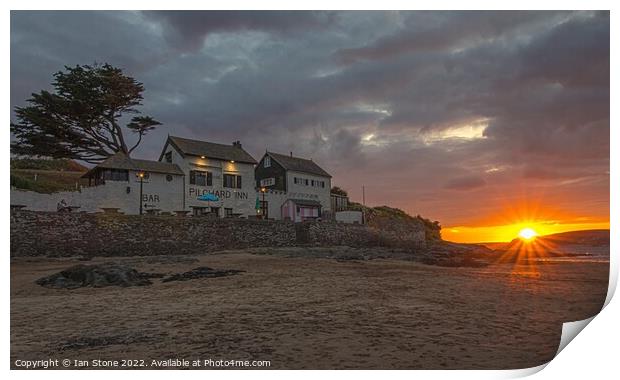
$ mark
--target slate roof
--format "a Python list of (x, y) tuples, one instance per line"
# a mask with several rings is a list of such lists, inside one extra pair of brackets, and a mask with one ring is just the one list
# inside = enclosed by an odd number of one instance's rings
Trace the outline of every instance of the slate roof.
[(331, 177), (331, 175), (324, 170), (312, 160), (295, 157), (288, 155), (281, 154), (272, 152), (265, 153), (271, 156), (275, 160), (286, 170), (290, 170), (295, 171), (327, 177)]
[(85, 173), (82, 177), (87, 177), (93, 171), (98, 168), (117, 169), (124, 169), (157, 173), (183, 175), (184, 174), (178, 165), (170, 163), (138, 159), (134, 159), (121, 152), (117, 152), (117, 153), (108, 158)]
[(239, 146), (215, 143), (197, 140), (188, 139), (174, 136), (169, 136), (168, 141), (179, 150), (182, 155), (204, 156), (208, 158), (246, 163), (255, 164), (258, 162), (253, 157)]

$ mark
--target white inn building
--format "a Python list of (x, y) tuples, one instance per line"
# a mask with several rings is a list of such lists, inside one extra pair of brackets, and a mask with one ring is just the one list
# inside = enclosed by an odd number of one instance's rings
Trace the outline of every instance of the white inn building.
[(331, 175), (312, 160), (267, 151), (258, 163), (242, 146), (238, 140), (229, 145), (169, 136), (157, 161), (134, 159), (122, 153), (117, 153), (89, 170), (83, 177), (88, 179), (89, 186), (70, 191), (48, 194), (11, 189), (11, 205), (39, 211), (55, 211), (58, 203), (62, 200), (76, 211), (93, 212), (110, 211), (128, 214), (189, 213), (196, 216), (283, 219), (299, 222), (331, 216), (332, 208), (330, 196)]
[[(256, 160), (242, 148), (241, 142), (237, 141), (230, 145), (220, 144), (177, 137), (169, 136), (158, 161), (178, 166), (185, 176), (185, 181), (183, 193), (185, 208), (191, 210), (193, 215), (209, 213), (219, 217), (230, 217), (234, 216), (245, 217), (255, 215), (256, 193), (254, 183), (254, 168), (256, 164)], [(212, 198), (204, 197), (210, 193)], [(209, 199), (215, 200), (202, 200), (198, 198)]]

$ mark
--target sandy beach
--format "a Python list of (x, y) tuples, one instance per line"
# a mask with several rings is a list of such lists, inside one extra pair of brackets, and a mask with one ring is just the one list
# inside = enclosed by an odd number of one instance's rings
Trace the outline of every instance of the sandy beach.
[(13, 258), (11, 262), (11, 367), (15, 368), (15, 360), (65, 359), (146, 360), (186, 359), (241, 360), (269, 360), (271, 369), (510, 369), (537, 366), (554, 358), (560, 339), (562, 322), (588, 318), (600, 311), (606, 295), (609, 264), (604, 262), (555, 262), (525, 265), (497, 264), (482, 268), (447, 268), (394, 259), (356, 260), (292, 257), (273, 249), (273, 254), (252, 254), (245, 251), (231, 251), (208, 255), (170, 259), (158, 257), (96, 258), (86, 264), (112, 261), (127, 264), (141, 271), (157, 273), (179, 273), (201, 266), (246, 271), (234, 276), (164, 283), (156, 278), (151, 286), (66, 289), (49, 289), (35, 284), (37, 279), (82, 262), (76, 259)]

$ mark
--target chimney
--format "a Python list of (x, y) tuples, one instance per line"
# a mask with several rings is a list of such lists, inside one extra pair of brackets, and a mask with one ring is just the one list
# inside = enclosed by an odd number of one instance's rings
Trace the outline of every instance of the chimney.
[(231, 144), (234, 146), (240, 148), (242, 148), (242, 145), (240, 141), (238, 140), (236, 141), (235, 141)]

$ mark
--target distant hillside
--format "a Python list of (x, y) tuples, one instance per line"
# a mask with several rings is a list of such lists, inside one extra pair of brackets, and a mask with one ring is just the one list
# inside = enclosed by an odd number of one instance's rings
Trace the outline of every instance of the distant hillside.
[(76, 190), (77, 186), (87, 184), (87, 180), (81, 179), (81, 176), (89, 169), (84, 166), (72, 160), (62, 159), (53, 160), (47, 159), (15, 158), (10, 161), (10, 185), (18, 189), (27, 190), (43, 193), (52, 193), (62, 191)]
[[(610, 230), (581, 230), (540, 236), (536, 238), (536, 242), (550, 250), (563, 253), (598, 255), (609, 255), (610, 237)], [(507, 250), (521, 242), (519, 238), (507, 243), (483, 243), (489, 248), (501, 251)]]
[(581, 231), (574, 231), (547, 235), (540, 237), (546, 240), (558, 243), (571, 244), (603, 245), (609, 245), (610, 237), (610, 230), (583, 230)]

